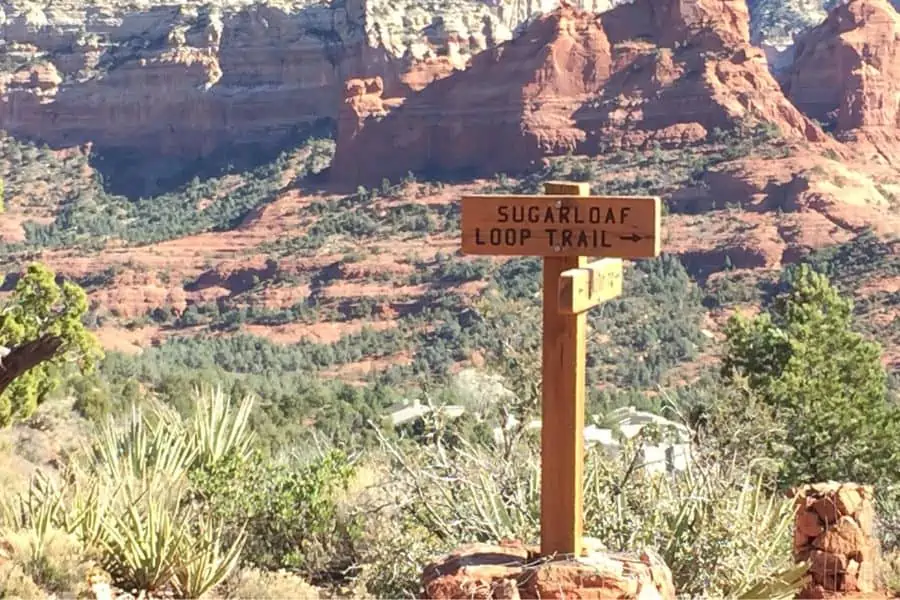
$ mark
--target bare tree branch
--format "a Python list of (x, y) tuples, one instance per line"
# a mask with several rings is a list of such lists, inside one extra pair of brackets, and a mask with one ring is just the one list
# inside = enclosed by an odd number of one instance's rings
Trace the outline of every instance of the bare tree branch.
[(44, 335), (37, 339), (12, 348), (0, 361), (0, 395), (16, 379), (38, 365), (54, 358), (60, 350), (63, 342), (61, 338), (50, 335)]

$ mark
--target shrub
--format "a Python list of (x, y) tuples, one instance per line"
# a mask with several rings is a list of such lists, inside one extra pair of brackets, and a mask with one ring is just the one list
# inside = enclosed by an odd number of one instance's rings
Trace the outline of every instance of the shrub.
[(0, 562), (0, 597), (7, 598), (14, 598), (18, 600), (42, 600), (47, 596), (40, 588), (24, 571), (21, 565), (14, 561), (9, 560)]
[(223, 587), (223, 595), (226, 600), (252, 600), (260, 598), (286, 599), (297, 600), (319, 600), (319, 591), (295, 574), (284, 570), (269, 572), (253, 568), (238, 571)]
[(83, 417), (97, 423), (102, 423), (110, 413), (112, 408), (108, 390), (104, 389), (99, 382), (95, 381), (91, 378), (82, 377), (72, 383), (70, 389), (75, 396), (73, 409)]
[[(43, 529), (30, 521), (20, 528), (0, 528), (0, 537), (10, 550), (10, 562), (20, 568), (27, 580), (11, 571), (7, 574), (19, 582), (19, 585), (28, 587), (28, 580), (46, 591), (61, 593), (74, 591), (82, 578), (85, 567), (85, 563), (78, 540), (66, 532), (54, 527)], [(17, 597), (16, 593), (10, 592), (11, 597)], [(0, 591), (4, 588), (0, 582)]]
[(346, 487), (353, 470), (345, 455), (337, 450), (305, 459), (294, 456), (278, 461), (266, 461), (258, 452), (244, 458), (234, 456), (197, 471), (191, 475), (198, 496), (225, 525), (226, 538), (246, 531), (245, 562), (271, 571), (283, 567), (297, 569), (311, 577), (319, 576), (332, 568), (349, 531), (343, 530), (336, 511), (337, 493)]
[[(795, 568), (791, 560), (793, 501), (770, 494), (763, 478), (727, 464), (719, 465), (698, 452), (695, 468), (676, 475), (654, 475), (643, 470), (637, 459), (639, 446), (647, 441), (639, 436), (615, 458), (596, 447), (587, 454), (585, 480), (585, 533), (605, 542), (611, 551), (634, 551), (642, 548), (657, 549), (671, 569), (679, 593), (734, 597), (757, 592), (767, 585), (795, 590), (804, 567)], [(402, 525), (376, 544), (384, 555), (395, 553), (421, 564), (425, 557), (408, 557), (412, 547), (425, 551), (436, 546), (448, 550), (461, 543), (498, 540), (508, 537), (534, 543), (539, 533), (539, 463), (536, 439), (525, 436), (507, 458), (491, 444), (476, 444), (457, 439), (450, 447), (446, 434), (434, 437), (434, 443), (416, 447), (383, 439), (393, 475), (382, 488), (383, 502), (389, 505), (391, 517)], [(393, 596), (414, 593), (417, 581), (409, 575), (394, 578), (392, 589), (378, 589), (381, 593)], [(391, 566), (381, 564), (378, 570), (391, 572)]]

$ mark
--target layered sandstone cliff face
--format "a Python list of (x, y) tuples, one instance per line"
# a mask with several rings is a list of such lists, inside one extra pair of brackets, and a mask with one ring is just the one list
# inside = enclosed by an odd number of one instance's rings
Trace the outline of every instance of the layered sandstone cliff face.
[(783, 86), (786, 94), (802, 111), (832, 128), (839, 139), (856, 144), (862, 149), (894, 165), (900, 164), (900, 15), (887, 0), (850, 0), (835, 9), (823, 23), (799, 39), (796, 49), (796, 60), (784, 77)]
[[(556, 152), (593, 151), (602, 146), (680, 143), (701, 139), (711, 127), (726, 127), (745, 117), (761, 117), (780, 124), (789, 136), (817, 139), (821, 133), (777, 94), (762, 53), (749, 45), (748, 11), (741, 0), (642, 0), (620, 7), (621, 0), (572, 0), (564, 11), (532, 24), (521, 37), (488, 53), (481, 52), (513, 38), (512, 30), (527, 17), (555, 9), (560, 0), (335, 0), (319, 3), (303, 0), (262, 3), (232, 0), (204, 4), (193, 0), (161, 5), (145, 0), (112, 0), (88, 5), (82, 0), (41, 3), (24, 0), (0, 0), (0, 129), (60, 147), (92, 143), (95, 149), (112, 157), (160, 158), (179, 166), (215, 153), (280, 147), (319, 124), (331, 125), (337, 118), (351, 126), (343, 131), (335, 174), (352, 182), (431, 168), (482, 172), (518, 170)], [(857, 100), (857, 114), (870, 114), (883, 96), (873, 67), (854, 76), (865, 91)], [(382, 81), (378, 94), (345, 93), (347, 79), (377, 77)], [(400, 141), (388, 160), (371, 160), (396, 138)], [(844, 31), (834, 17), (816, 31)], [(820, 52), (816, 64), (848, 64)], [(377, 128), (363, 127), (370, 112), (382, 121)], [(803, 66), (802, 56), (795, 69), (805, 77), (816, 77)], [(888, 61), (891, 50), (882, 45), (877, 60)], [(395, 115), (388, 108), (399, 106), (407, 96), (406, 108)], [(847, 87), (843, 71), (832, 76)], [(453, 83), (429, 85), (449, 76)], [(866, 140), (886, 134), (868, 131)], [(462, 130), (478, 132), (467, 141)], [(476, 58), (472, 72), (460, 73)]]
[[(276, 149), (319, 124), (331, 125), (351, 103), (342, 102), (347, 79), (381, 76), (386, 98), (403, 97), (468, 66), (472, 57), (513, 37), (512, 31), (530, 16), (554, 10), (561, 0), (329, 0), (274, 0), (269, 2), (173, 0), (160, 4), (147, 0), (61, 1), (0, 0), (0, 129), (60, 147), (91, 143), (97, 151), (116, 157), (161, 158), (180, 166), (220, 151), (235, 153), (242, 147)], [(566, 43), (577, 53), (600, 51), (595, 60), (571, 59), (601, 73), (609, 60), (615, 66), (608, 76), (623, 83), (630, 68), (641, 78), (648, 68), (662, 77), (701, 73), (694, 85), (660, 86), (682, 104), (716, 86), (715, 80), (748, 72), (743, 63), (763, 63), (757, 51), (748, 50), (735, 66), (687, 57), (677, 46), (712, 22), (712, 35), (733, 48), (747, 38), (747, 12), (743, 3), (721, 0), (640, 3), (604, 13), (600, 33), (588, 31), (593, 15), (564, 35), (552, 56), (535, 68), (561, 73), (557, 79), (567, 79)], [(588, 121), (615, 126), (617, 118), (634, 119), (634, 113), (657, 110), (631, 100), (605, 117), (586, 109), (575, 119), (563, 109), (523, 107), (529, 134), (545, 151), (517, 150), (511, 166), (540, 157), (549, 149), (589, 147), (595, 135), (572, 123)], [(661, 139), (677, 140), (699, 136), (703, 122), (674, 120), (675, 128), (650, 134)], [(547, 74), (537, 101), (533, 86), (512, 103), (501, 101), (493, 110), (535, 101), (544, 106), (553, 95)], [(567, 4), (587, 11), (602, 12), (620, 5), (624, 0), (570, 0)], [(553, 36), (545, 40), (525, 39), (518, 43), (534, 67), (541, 41), (555, 41)], [(764, 94), (770, 82), (756, 72), (763, 67), (751, 65), (748, 86)], [(636, 39), (646, 35), (666, 48), (654, 58), (655, 48)], [(590, 38), (612, 37), (611, 50), (593, 46)], [(575, 87), (596, 97), (596, 80)], [(515, 52), (509, 47), (482, 62), (481, 73), (504, 52)], [(461, 98), (455, 110), (468, 110), (468, 102)], [(346, 122), (359, 121), (360, 113), (342, 117)], [(648, 135), (639, 131), (625, 137), (643, 139)], [(637, 85), (655, 93), (654, 86), (640, 81)], [(570, 90), (571, 82), (559, 82), (560, 90)], [(547, 27), (536, 23), (534, 31), (547, 32)], [(427, 102), (414, 110), (432, 110)], [(558, 124), (563, 132), (547, 134)], [(786, 113), (780, 106), (766, 109)], [(753, 8), (763, 0), (750, 0)]]
[[(61, 147), (92, 142), (95, 149), (115, 154), (172, 157), (181, 162), (244, 144), (275, 145), (315, 123), (336, 118), (347, 78), (380, 75), (391, 93), (405, 93), (465, 65), (471, 55), (512, 36), (498, 7), (476, 0), (421, 1), (415, 0), (345, 0), (326, 3), (294, 2), (260, 4), (233, 0), (223, 4), (129, 2), (99, 4), (76, 1), (46, 3), (0, 0), (0, 129)], [(442, 63), (443, 69), (420, 69), (404, 79), (411, 67), (428, 61)]]
[(742, 0), (638, 0), (598, 15), (566, 6), (535, 21), (515, 39), (474, 57), (468, 70), (454, 73), (407, 97), (400, 107), (386, 113), (382, 102), (369, 120), (364, 111), (374, 103), (345, 102), (340, 123), (353, 125), (352, 133), (341, 132), (332, 171), (333, 181), (355, 185), (402, 177), (410, 170), (488, 175), (524, 171), (549, 155), (596, 152), (611, 147), (644, 147), (648, 144), (677, 145), (700, 141), (715, 128), (730, 128), (744, 121), (761, 120), (776, 124), (786, 138), (826, 143), (825, 134), (786, 99), (769, 71), (762, 51), (750, 45), (747, 6)]

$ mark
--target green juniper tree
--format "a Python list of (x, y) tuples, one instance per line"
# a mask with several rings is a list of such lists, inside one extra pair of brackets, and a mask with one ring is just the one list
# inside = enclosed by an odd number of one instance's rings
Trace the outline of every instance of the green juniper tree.
[(18, 418), (27, 418), (60, 382), (59, 367), (73, 361), (84, 371), (89, 371), (102, 356), (98, 343), (84, 325), (81, 319), (87, 310), (87, 299), (83, 290), (69, 281), (58, 286), (53, 272), (40, 263), (29, 266), (17, 284), (11, 297), (0, 309), (0, 347), (4, 348), (0, 366), (0, 427), (5, 427)]
[(727, 344), (722, 373), (731, 382), (741, 379), (771, 409), (786, 431), (781, 479), (784, 484), (836, 479), (873, 483), (886, 482), (900, 455), (900, 411), (888, 401), (885, 370), (882, 364), (880, 347), (852, 330), (852, 301), (842, 297), (824, 276), (803, 265), (795, 272), (790, 291), (778, 297), (770, 311), (751, 319), (733, 317), (727, 328)]

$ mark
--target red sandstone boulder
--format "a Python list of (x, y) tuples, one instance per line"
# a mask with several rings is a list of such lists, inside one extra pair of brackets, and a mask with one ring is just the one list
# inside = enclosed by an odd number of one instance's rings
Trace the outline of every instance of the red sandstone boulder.
[(425, 568), (422, 579), (425, 598), (453, 600), (464, 598), (495, 599), (543, 598), (578, 598), (634, 600), (674, 600), (675, 594), (670, 571), (662, 561), (645, 553), (639, 556), (610, 554), (600, 551), (588, 551), (583, 558), (546, 561), (540, 560), (535, 553), (518, 544), (509, 544), (497, 546), (478, 544), (461, 548)]
[(794, 558), (799, 561), (808, 559), (810, 579), (800, 598), (825, 598), (837, 593), (854, 597), (860, 593), (871, 594), (877, 591), (875, 572), (878, 550), (872, 530), (872, 488), (851, 483), (841, 484), (831, 482), (820, 484), (803, 486), (796, 491), (797, 516), (795, 521)]

